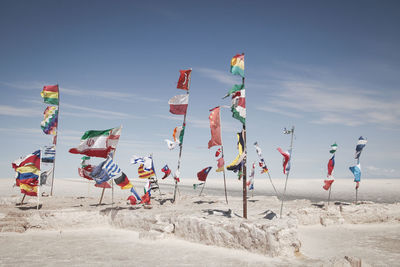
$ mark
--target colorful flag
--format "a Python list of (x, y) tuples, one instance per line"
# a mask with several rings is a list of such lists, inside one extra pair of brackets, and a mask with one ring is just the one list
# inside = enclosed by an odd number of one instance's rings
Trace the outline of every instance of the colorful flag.
[(177, 169), (174, 174), (174, 180), (177, 180), (175, 181), (180, 182), (180, 171), (181, 170)]
[(170, 106), (170, 111), (172, 114), (179, 115), (186, 115), (189, 97), (188, 93), (183, 95), (178, 95), (171, 98), (168, 102), (168, 103)]
[(136, 164), (140, 163), (143, 164), (145, 172), (146, 171), (148, 171), (152, 169), (153, 163), (152, 157), (139, 157), (135, 155), (134, 154), (131, 158), (130, 163), (132, 164)]
[(20, 167), (28, 165), (33, 165), (38, 169), (40, 169), (40, 150), (38, 150), (24, 157), (21, 157), (13, 162), (12, 161), (12, 166), (14, 169), (14, 170)]
[(114, 179), (114, 181), (117, 185), (121, 187), (121, 189), (129, 189), (133, 187), (133, 186), (130, 182), (128, 178), (125, 174), (126, 173), (121, 172), (121, 175), (118, 177)]
[(179, 126), (174, 128), (173, 135), (172, 135), (175, 143), (176, 141), (178, 144), (183, 142), (183, 141), (185, 126)]
[(140, 164), (139, 168), (138, 169), (139, 178), (149, 178), (156, 175), (155, 174), (155, 173), (153, 169), (149, 170), (151, 171), (146, 171), (143, 164)]
[(190, 80), (191, 72), (192, 70), (188, 69), (190, 70), (180, 70), (180, 76), (178, 81), (177, 86), (178, 89), (189, 90)]
[(220, 146), (215, 153), (215, 157), (218, 157), (222, 152), (222, 150)]
[(350, 171), (353, 173), (354, 177), (354, 182), (360, 182), (361, 174), (361, 168), (360, 164), (358, 164), (355, 166), (349, 167)]
[(135, 190), (133, 186), (130, 190), (135, 197), (138, 201), (141, 201), (141, 199), (137, 192)]
[(203, 169), (197, 173), (198, 180), (201, 181), (205, 182), (207, 177), (209, 173), (212, 168), (211, 166), (209, 167), (207, 167)]
[(234, 56), (231, 61), (231, 65), (230, 72), (234, 75), (239, 75), (242, 77), (244, 77), (244, 54), (238, 54)]
[(55, 135), (57, 134), (58, 114), (58, 107), (56, 106), (49, 106), (45, 109), (44, 114), (44, 119), (41, 123), (41, 127), (44, 133), (47, 134)]
[(281, 148), (276, 149), (281, 153), (284, 158), (283, 159), (283, 172), (285, 175), (287, 170), (288, 172), (287, 165), (288, 167), (288, 163), (290, 159), (290, 153), (288, 152), (283, 151)]
[(360, 156), (363, 149), (367, 143), (367, 139), (366, 139), (361, 136), (360, 136), (356, 147), (355, 158), (355, 159), (359, 159)]
[(334, 181), (333, 179), (326, 179), (328, 180), (324, 180), (324, 184), (323, 189), (328, 190), (329, 190), (329, 189)]
[(338, 145), (337, 146), (336, 142), (332, 145), (331, 146), (331, 150), (329, 151), (332, 155), (333, 154), (336, 152)]
[(96, 182), (95, 187), (109, 189), (107, 188), (112, 188), (110, 184), (108, 182), (105, 182), (98, 184)]
[(243, 89), (244, 89), (244, 84), (235, 84), (232, 88), (223, 98), (223, 99), (227, 97), (232, 95), (233, 94)]
[(41, 160), (42, 160), (43, 163), (53, 163), (55, 159), (55, 154), (56, 152), (54, 146), (46, 146), (44, 150), (44, 152)]
[(220, 107), (216, 107), (210, 110), (211, 112), (209, 116), (210, 127), (211, 133), (211, 140), (209, 140), (208, 144), (208, 148), (210, 148), (214, 146), (218, 146), (222, 145), (221, 135), (220, 116)]
[(327, 166), (328, 170), (328, 177), (331, 177), (335, 164), (335, 155), (333, 155), (331, 159), (329, 161)]
[(246, 184), (248, 188), (248, 190), (254, 190), (254, 185), (255, 169), (255, 164), (253, 161), (251, 172), (249, 176), (250, 179), (249, 180)]
[(149, 205), (151, 204), (150, 201), (150, 192), (146, 192), (141, 198), (140, 204), (145, 204)]
[(56, 105), (59, 105), (59, 90), (58, 85), (47, 85), (49, 86), (44, 86), (42, 91), (41, 93), (42, 98), (43, 96), (44, 103)]
[(84, 135), (81, 137), (81, 141), (77, 148), (71, 148), (68, 152), (75, 154), (83, 154), (88, 156), (97, 157), (107, 158), (109, 153), (115, 151), (116, 147), (118, 143), (121, 132), (121, 127), (114, 128), (105, 130), (92, 130), (86, 131)]
[(259, 165), (262, 169), (261, 173), (267, 173), (269, 171), (265, 162), (262, 156), (262, 151), (260, 147), (259, 147), (257, 142), (254, 143), (254, 144), (256, 151), (257, 155), (258, 153), (259, 159)]
[(29, 165), (27, 166), (23, 166), (19, 167), (16, 169), (17, 175), (16, 179), (17, 181), (17, 185), (21, 183), (26, 184), (33, 184), (37, 183), (39, 177), (40, 171), (40, 170), (33, 165)]
[(246, 114), (245, 95), (245, 89), (242, 89), (242, 90), (235, 92), (232, 96), (232, 102), (231, 107), (232, 117), (238, 120), (243, 124), (245, 124)]
[(220, 172), (224, 170), (224, 168), (225, 162), (223, 157), (220, 157), (217, 161), (217, 167), (218, 167), (216, 171), (216, 172)]
[(163, 179), (167, 178), (171, 173), (171, 171), (168, 166), (169, 165), (165, 165), (161, 170), (164, 174), (165, 175), (161, 178)]
[(132, 195), (128, 197), (127, 200), (129, 200), (131, 205), (136, 205), (137, 203), (137, 202), (136, 198)]
[(37, 182), (36, 180), (36, 184), (24, 184), (22, 183), (18, 186), (20, 186), (21, 193), (24, 194), (31, 196), (37, 196)]
[(234, 172), (238, 172), (241, 169), (243, 161), (246, 155), (246, 154), (244, 151), (244, 143), (243, 132), (239, 132), (241, 133), (237, 133), (238, 143), (238, 147), (239, 153), (232, 163), (227, 166), (227, 170), (230, 170)]

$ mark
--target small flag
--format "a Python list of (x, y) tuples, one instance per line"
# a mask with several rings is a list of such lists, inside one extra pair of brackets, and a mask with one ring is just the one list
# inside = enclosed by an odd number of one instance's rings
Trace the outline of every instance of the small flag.
[(360, 135), (356, 148), (355, 159), (359, 159), (360, 156), (363, 149), (367, 143), (367, 139), (366, 139), (361, 136)]
[(244, 84), (235, 84), (232, 88), (223, 98), (223, 99), (227, 97), (232, 95), (233, 94), (243, 89), (244, 89)]
[(222, 145), (221, 135), (220, 116), (220, 107), (217, 107), (210, 110), (211, 112), (209, 116), (209, 120), (211, 133), (211, 140), (209, 140), (208, 144), (208, 148), (210, 148), (214, 146), (218, 146)]
[(41, 127), (44, 133), (47, 134), (55, 135), (57, 134), (58, 116), (58, 107), (56, 106), (49, 106), (45, 109), (44, 114), (44, 118), (42, 122), (41, 123)]
[(129, 200), (131, 205), (136, 205), (137, 203), (137, 202), (136, 198), (132, 195), (128, 197), (127, 200)]
[(118, 177), (114, 179), (115, 183), (123, 189), (129, 189), (133, 187), (125, 173), (121, 172), (121, 175)]
[(38, 150), (24, 157), (21, 157), (13, 162), (12, 161), (12, 166), (14, 169), (15, 170), (16, 168), (28, 165), (33, 165), (38, 169), (40, 169), (40, 150)]
[(219, 147), (216, 152), (215, 155), (215, 157), (218, 157), (222, 152), (221, 147)]
[(198, 187), (204, 184), (205, 183), (200, 183), (196, 184), (193, 184), (193, 189), (196, 190), (197, 188)]
[(77, 148), (71, 148), (68, 152), (75, 154), (83, 154), (88, 156), (97, 157), (107, 158), (110, 153), (111, 152), (115, 151), (121, 132), (121, 127), (114, 128), (105, 130), (92, 130), (86, 131), (84, 135), (81, 137), (81, 141)]
[(323, 189), (328, 190), (329, 190), (329, 189), (334, 181), (333, 179), (327, 179), (329, 180), (324, 180), (324, 184)]
[(328, 170), (328, 176), (329, 178), (332, 174), (335, 164), (335, 155), (333, 155), (331, 159), (329, 161), (327, 166)]
[(43, 96), (44, 103), (56, 105), (59, 105), (59, 90), (58, 85), (46, 85), (48, 86), (44, 86), (42, 91), (41, 93), (42, 98)]
[(170, 106), (170, 111), (172, 114), (179, 115), (186, 115), (189, 97), (188, 93), (183, 95), (178, 95), (171, 98), (168, 103)]
[(354, 182), (360, 182), (361, 174), (361, 167), (359, 163), (358, 165), (350, 167), (349, 168), (352, 173), (353, 173), (354, 177)]
[(139, 157), (135, 155), (134, 154), (131, 158), (130, 162), (131, 164), (135, 164), (142, 163), (144, 167), (144, 170), (147, 171), (151, 170), (153, 165), (152, 157)]
[(229, 170), (230, 170), (234, 172), (238, 172), (241, 169), (243, 161), (246, 155), (246, 154), (244, 151), (244, 144), (243, 131), (239, 133), (237, 133), (238, 143), (238, 147), (239, 153), (237, 157), (235, 158), (233, 162), (226, 167), (228, 171)]
[(203, 169), (197, 173), (198, 180), (201, 181), (205, 182), (207, 177), (209, 173), (212, 168), (211, 166), (209, 167), (207, 167)]
[(172, 135), (175, 143), (176, 141), (178, 144), (183, 142), (183, 141), (185, 126), (179, 126), (174, 128), (173, 135)]
[[(287, 167), (289, 166), (288, 164), (290, 160), (290, 152), (286, 152), (281, 149), (282, 148), (277, 148), (277, 150), (281, 153), (284, 158), (283, 159), (283, 172), (285, 175), (287, 170), (288, 171)], [(289, 168), (290, 170), (290, 167)]]
[(338, 146), (335, 142), (332, 146), (331, 144), (331, 150), (329, 151), (332, 155), (333, 154), (336, 152)]
[(145, 204), (149, 205), (151, 204), (150, 201), (150, 192), (146, 192), (141, 198), (141, 200), (140, 204)]
[(216, 172), (220, 172), (224, 170), (224, 168), (225, 162), (223, 157), (220, 157), (217, 161), (217, 167), (218, 167), (216, 171)]
[(260, 147), (259, 147), (257, 142), (254, 143), (254, 144), (256, 151), (256, 152), (261, 159), (262, 156), (262, 151)]
[(234, 75), (239, 75), (242, 77), (244, 77), (244, 54), (236, 54), (231, 60), (231, 65), (230, 72)]
[(56, 152), (54, 146), (46, 146), (44, 150), (44, 152), (41, 160), (42, 160), (43, 163), (53, 163), (55, 159), (55, 154)]
[(245, 89), (242, 89), (242, 90), (235, 92), (232, 96), (232, 102), (231, 107), (232, 117), (238, 120), (243, 124), (245, 124), (246, 114), (245, 95)]
[(249, 180), (246, 184), (248, 188), (248, 190), (254, 190), (254, 185), (255, 169), (255, 164), (253, 161), (251, 172), (249, 176), (250, 179)]
[(175, 142), (168, 139), (164, 139), (164, 140), (167, 144), (167, 146), (169, 150), (173, 150), (175, 148), (180, 144), (179, 142)]
[(139, 178), (149, 178), (156, 175), (155, 174), (155, 173), (152, 168), (150, 171), (146, 171), (143, 164), (140, 164), (139, 168), (138, 169)]
[(178, 80), (177, 87), (178, 89), (189, 90), (190, 79), (191, 73), (192, 70), (188, 69), (190, 70), (180, 70), (180, 76)]
[(177, 169), (174, 174), (174, 180), (177, 180), (175, 181), (180, 182), (180, 173), (179, 169)]
[(163, 179), (167, 178), (171, 173), (171, 171), (168, 166), (169, 165), (165, 165), (161, 170), (164, 174), (165, 175), (161, 178)]
[(138, 201), (141, 201), (141, 198), (140, 197), (133, 187), (130, 189), (130, 190), (135, 197)]

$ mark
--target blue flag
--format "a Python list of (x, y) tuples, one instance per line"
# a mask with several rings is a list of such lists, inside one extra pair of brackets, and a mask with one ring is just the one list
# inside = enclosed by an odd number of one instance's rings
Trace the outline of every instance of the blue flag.
[(360, 182), (361, 174), (361, 168), (359, 163), (358, 165), (350, 167), (349, 168), (352, 173), (353, 173), (354, 177), (354, 182)]
[(367, 139), (366, 139), (361, 136), (360, 135), (356, 148), (355, 159), (359, 159), (361, 153), (367, 142)]

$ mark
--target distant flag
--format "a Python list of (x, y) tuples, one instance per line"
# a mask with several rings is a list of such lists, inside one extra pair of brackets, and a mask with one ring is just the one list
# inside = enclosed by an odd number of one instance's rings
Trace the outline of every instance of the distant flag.
[(165, 175), (161, 178), (163, 179), (167, 178), (171, 173), (171, 171), (168, 166), (169, 165), (165, 165), (161, 170), (164, 174)]
[(283, 131), (284, 134), (291, 134), (292, 132), (292, 130), (287, 130), (287, 128), (284, 128)]
[(90, 157), (86, 156), (83, 156), (81, 159), (81, 166), (82, 167), (78, 168), (78, 172), (79, 176), (83, 177), (84, 178), (89, 180), (93, 180), (90, 176), (90, 174), (93, 170), (93, 166), (89, 163)]
[(123, 173), (117, 164), (116, 164), (110, 156), (109, 155), (105, 161), (104, 161), (99, 165), (93, 168), (92, 173), (91, 171), (90, 176), (97, 184), (101, 184), (111, 179), (114, 179), (114, 182), (122, 188), (120, 189), (129, 189), (133, 186), (132, 185), (127, 177), (124, 172)]
[(246, 184), (248, 186), (248, 190), (254, 190), (254, 185), (255, 169), (255, 163), (253, 163), (252, 166), (251, 172), (249, 176), (250, 180), (249, 178), (249, 182), (248, 180)]
[(326, 179), (325, 181), (324, 179), (324, 184), (323, 189), (328, 190), (329, 190), (329, 189), (334, 181), (334, 179)]
[(38, 180), (40, 173), (40, 149), (27, 156), (23, 157), (16, 160), (12, 163), (12, 166), (17, 173), (16, 180), (16, 185), (20, 187), (21, 193), (31, 196), (37, 196), (37, 192)]
[(125, 173), (121, 172), (121, 174), (120, 176), (115, 178), (114, 181), (117, 185), (121, 187), (121, 189), (129, 189), (133, 187)]
[(257, 142), (254, 143), (254, 144), (256, 151), (256, 152), (259, 157), (259, 164), (260, 168), (262, 168), (261, 174), (262, 173), (268, 173), (268, 169), (264, 159), (262, 156), (262, 151)]
[(138, 169), (138, 172), (139, 178), (149, 178), (156, 175), (155, 174), (155, 173), (153, 169), (152, 169), (148, 171), (147, 172), (144, 168), (144, 165), (142, 164), (141, 163)]
[(236, 54), (231, 60), (231, 65), (230, 72), (234, 75), (239, 75), (242, 77), (244, 77), (244, 54)]
[(121, 132), (121, 127), (114, 128), (105, 130), (92, 130), (86, 131), (84, 135), (81, 137), (81, 141), (77, 148), (71, 148), (68, 152), (75, 154), (83, 154), (88, 156), (97, 157), (107, 158), (109, 153), (115, 151)]
[(136, 164), (140, 163), (143, 164), (145, 172), (146, 171), (148, 171), (152, 169), (153, 164), (152, 157), (139, 157), (135, 155), (134, 154), (131, 158), (130, 163), (132, 164)]
[(219, 147), (215, 153), (215, 157), (218, 157), (222, 152), (221, 147)]
[(136, 205), (137, 204), (137, 200), (136, 200), (135, 196), (132, 195), (128, 197), (127, 200), (129, 200), (131, 205)]
[(15, 169), (19, 167), (25, 166), (28, 165), (33, 165), (38, 169), (40, 169), (40, 150), (36, 150), (35, 152), (24, 157), (21, 157), (13, 162), (12, 163), (12, 167)]
[(198, 180), (201, 181), (205, 182), (207, 177), (209, 173), (212, 168), (211, 166), (209, 167), (207, 167), (203, 169), (197, 173)]
[(221, 146), (222, 144), (221, 135), (220, 116), (220, 107), (216, 107), (210, 110), (211, 112), (209, 116), (209, 120), (211, 133), (211, 140), (209, 140), (208, 144), (208, 148), (210, 148), (214, 146)]
[(166, 143), (169, 150), (172, 150), (177, 147), (180, 143), (178, 142), (172, 141), (168, 139), (164, 139), (164, 140)]
[(189, 88), (190, 78), (191, 72), (192, 70), (188, 69), (190, 70), (180, 70), (180, 76), (178, 80), (177, 87), (179, 89), (188, 90)]
[(361, 174), (361, 168), (360, 164), (357, 164), (357, 165), (350, 167), (349, 168), (352, 173), (353, 173), (354, 177), (354, 182), (360, 182)]
[(44, 103), (56, 105), (60, 104), (59, 103), (59, 89), (58, 85), (46, 85), (48, 86), (44, 86), (42, 91), (41, 93), (42, 98), (43, 96)]
[(225, 162), (223, 157), (220, 157), (217, 161), (217, 165), (218, 169), (217, 167), (216, 172), (222, 172), (224, 170)]
[(283, 159), (283, 172), (285, 175), (288, 170), (287, 167), (288, 167), (288, 163), (290, 160), (290, 153), (288, 152), (283, 151), (281, 148), (277, 148), (277, 150), (281, 153), (284, 158)]
[(135, 197), (138, 201), (141, 201), (141, 198), (140, 197), (133, 187), (130, 189), (130, 190)]
[(234, 172), (238, 172), (241, 168), (243, 163), (244, 157), (245, 159), (246, 154), (244, 150), (244, 143), (243, 132), (239, 132), (241, 133), (237, 133), (238, 143), (238, 147), (239, 153), (237, 157), (235, 158), (233, 162), (226, 167), (228, 171), (229, 170), (230, 170)]
[(241, 89), (243, 90), (238, 91), (233, 94), (232, 95), (232, 100), (231, 107), (232, 117), (238, 120), (243, 124), (245, 124), (246, 114), (245, 94), (245, 89)]
[(329, 160), (327, 168), (328, 168), (328, 176), (329, 178), (332, 174), (335, 164), (335, 156), (334, 154), (330, 160)]
[(186, 115), (189, 97), (188, 93), (183, 95), (178, 95), (173, 97), (169, 100), (170, 110), (171, 113), (177, 115)]
[(360, 156), (363, 149), (367, 143), (367, 139), (366, 139), (361, 136), (360, 135), (356, 148), (355, 159), (359, 159)]
[(44, 152), (41, 160), (45, 163), (53, 163), (55, 158), (55, 150), (54, 146), (46, 146), (44, 150)]
[(56, 106), (49, 106), (45, 109), (44, 114), (44, 119), (41, 123), (41, 127), (44, 133), (47, 134), (56, 135), (57, 131), (58, 117), (58, 107)]
[(196, 190), (197, 188), (198, 187), (204, 184), (203, 182), (201, 183), (193, 184), (193, 189)]
[(256, 151), (256, 152), (261, 159), (262, 156), (262, 151), (260, 147), (259, 147), (257, 142), (254, 143), (254, 144)]
[(334, 154), (336, 151), (338, 147), (338, 146), (335, 142), (332, 146), (331, 144), (331, 148), (329, 152), (332, 154)]
[(174, 141), (174, 142), (181, 143), (182, 143), (184, 134), (185, 126), (179, 126), (174, 128), (173, 135), (172, 134)]
[(174, 180), (177, 180), (175, 181), (180, 182), (180, 173), (179, 169), (177, 169), (174, 174)]
[(145, 193), (141, 198), (140, 204), (145, 204), (149, 205), (151, 204), (150, 201), (150, 191), (149, 191)]
[(229, 96), (230, 96), (235, 93), (242, 90), (243, 88), (244, 90), (244, 84), (235, 84), (232, 88), (223, 98), (223, 99)]

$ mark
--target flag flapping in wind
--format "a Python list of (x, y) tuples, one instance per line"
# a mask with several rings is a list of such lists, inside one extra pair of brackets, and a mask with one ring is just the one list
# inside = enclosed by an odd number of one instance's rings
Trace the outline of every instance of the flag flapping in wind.
[(353, 173), (354, 177), (354, 182), (360, 182), (361, 176), (361, 168), (360, 164), (357, 164), (357, 165), (350, 167), (349, 168), (352, 173)]
[(12, 168), (16, 171), (17, 175), (16, 180), (16, 185), (20, 187), (21, 193), (31, 196), (37, 196), (37, 191), (38, 181), (40, 173), (40, 149), (30, 154), (20, 158), (12, 162)]
[(77, 148), (70, 148), (69, 152), (75, 154), (82, 154), (93, 157), (98, 157), (107, 158), (108, 155), (115, 150), (118, 143), (121, 132), (121, 127), (114, 128), (105, 130), (92, 130), (86, 131), (82, 137), (81, 136), (81, 141)]
[(123, 173), (117, 164), (116, 164), (110, 156), (108, 156), (107, 159), (97, 166), (92, 169), (94, 170), (90, 173), (90, 177), (98, 184), (101, 184), (111, 179), (114, 179), (114, 182), (122, 188), (120, 189), (130, 189), (132, 186), (128, 178), (124, 172)]
[(45, 146), (41, 161), (42, 160), (43, 163), (53, 163), (55, 159), (55, 152), (56, 154), (55, 147), (53, 146)]
[(217, 161), (217, 167), (216, 172), (222, 172), (224, 170), (225, 162), (223, 157), (221, 156)]
[(248, 190), (254, 190), (254, 185), (255, 169), (255, 163), (253, 162), (250, 175), (249, 176), (250, 179), (249, 180), (246, 184), (248, 188)]
[(37, 168), (40, 169), (40, 150), (36, 150), (35, 152), (24, 157), (20, 157), (20, 158), (12, 162), (12, 167), (15, 169), (19, 167), (29, 165), (33, 165)]
[(356, 147), (355, 158), (355, 159), (359, 159), (360, 156), (363, 149), (366, 145), (367, 143), (367, 139), (366, 139), (361, 136), (360, 136)]
[(179, 115), (185, 115), (187, 111), (189, 96), (188, 94), (183, 94), (185, 95), (178, 95), (171, 98), (168, 102), (168, 103), (170, 106), (170, 111), (172, 114)]
[(141, 165), (138, 168), (138, 172), (139, 178), (149, 178), (156, 175), (155, 174), (155, 173), (153, 169), (151, 169), (148, 171), (146, 171), (143, 164), (139, 164)]
[(290, 160), (290, 152), (286, 151), (284, 151), (280, 148), (277, 148), (278, 151), (282, 154), (283, 158), (283, 172), (285, 175), (288, 170), (288, 164)]
[(334, 181), (333, 179), (328, 179), (324, 180), (324, 182), (323, 189), (328, 190), (329, 190), (329, 189)]
[(42, 122), (41, 123), (41, 127), (44, 133), (47, 134), (56, 135), (57, 131), (58, 117), (58, 106), (49, 106), (45, 109), (44, 114), (44, 118)]
[(59, 89), (58, 85), (46, 85), (48, 86), (44, 86), (42, 91), (41, 93), (42, 98), (43, 96), (44, 103), (55, 105), (58, 105), (59, 103)]
[(243, 131), (239, 133), (237, 133), (238, 143), (238, 149), (239, 153), (232, 163), (227, 166), (227, 170), (230, 170), (234, 172), (238, 172), (241, 168), (243, 164), (243, 161), (246, 155), (246, 154), (244, 151), (244, 144)]
[(135, 155), (134, 154), (131, 158), (130, 162), (131, 164), (135, 164), (142, 163), (145, 171), (149, 171), (151, 170), (153, 166), (153, 162), (152, 157), (139, 157)]
[(216, 107), (212, 109), (210, 111), (209, 119), (211, 134), (211, 140), (209, 140), (208, 144), (208, 148), (210, 148), (214, 146), (221, 146), (222, 144), (221, 135), (220, 116), (220, 107)]
[(331, 144), (331, 148), (329, 152), (332, 154), (334, 154), (337, 150), (338, 146), (335, 142), (332, 146)]
[(268, 171), (268, 169), (264, 159), (262, 156), (262, 151), (257, 142), (254, 143), (254, 144), (256, 151), (256, 152), (259, 157), (259, 164), (260, 168), (262, 168), (261, 174), (262, 173), (267, 173)]
[(232, 117), (238, 120), (243, 124), (245, 124), (246, 114), (245, 93), (245, 89), (241, 89), (243, 90), (238, 91), (233, 94), (232, 93), (232, 98), (231, 107)]
[(174, 142), (177, 142), (178, 144), (183, 142), (183, 141), (185, 126), (177, 126), (179, 127), (175, 127), (172, 135), (173, 137)]
[(169, 165), (165, 165), (161, 170), (164, 174), (165, 175), (161, 178), (163, 179), (167, 178), (171, 173), (171, 171), (168, 166)]
[(231, 65), (230, 72), (234, 75), (240, 75), (241, 77), (245, 77), (244, 74), (244, 54), (236, 54), (231, 60)]
[(335, 164), (335, 155), (333, 155), (331, 159), (329, 161), (327, 166), (328, 172), (328, 176), (329, 178), (332, 174)]
[(190, 70), (180, 70), (180, 76), (178, 80), (177, 87), (179, 89), (187, 90), (189, 89), (190, 79), (191, 72), (192, 70), (188, 69)]
[(212, 168), (211, 166), (209, 167), (207, 167), (203, 169), (197, 173), (198, 180), (201, 181), (205, 182), (207, 177), (209, 173)]

